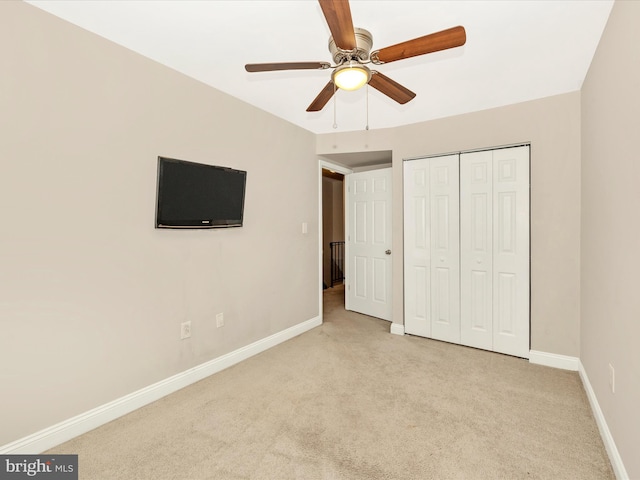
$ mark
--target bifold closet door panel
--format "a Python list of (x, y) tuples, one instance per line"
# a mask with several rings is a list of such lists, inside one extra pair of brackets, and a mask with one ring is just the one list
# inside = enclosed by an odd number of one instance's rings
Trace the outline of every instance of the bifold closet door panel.
[(530, 291), (530, 253), (529, 146), (501, 149), (493, 151), (493, 203), (494, 207), (493, 246), (493, 351), (528, 358), (530, 349), (529, 341)]
[(529, 356), (529, 173), (529, 146), (461, 154), (461, 344), (526, 358)]
[(488, 350), (493, 350), (493, 176), (493, 151), (476, 152), (461, 154), (460, 163), (460, 184), (461, 276), (461, 344)]
[(460, 277), (459, 206), (459, 154), (430, 158), (430, 186), (431, 272), (431, 338), (456, 343), (460, 343)]
[(458, 343), (460, 338), (459, 293), (459, 154), (438, 157), (413, 160), (404, 163), (404, 238), (405, 332), (411, 334)]
[(430, 268), (430, 176), (429, 159), (420, 159), (404, 162), (404, 307), (405, 333), (427, 337), (431, 337), (430, 292), (431, 285)]

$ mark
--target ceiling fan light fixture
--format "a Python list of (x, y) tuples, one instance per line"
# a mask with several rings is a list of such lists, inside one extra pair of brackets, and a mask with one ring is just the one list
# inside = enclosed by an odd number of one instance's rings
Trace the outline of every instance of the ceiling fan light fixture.
[(371, 71), (366, 67), (356, 62), (350, 61), (348, 64), (342, 65), (336, 68), (332, 74), (332, 80), (338, 88), (351, 91), (356, 90), (368, 83), (371, 77)]

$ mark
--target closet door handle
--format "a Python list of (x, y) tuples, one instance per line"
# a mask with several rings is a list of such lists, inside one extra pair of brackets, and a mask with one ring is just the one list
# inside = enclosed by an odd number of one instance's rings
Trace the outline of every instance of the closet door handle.
[(388, 248), (385, 252), (386, 255), (391, 255), (391, 250), (389, 249)]

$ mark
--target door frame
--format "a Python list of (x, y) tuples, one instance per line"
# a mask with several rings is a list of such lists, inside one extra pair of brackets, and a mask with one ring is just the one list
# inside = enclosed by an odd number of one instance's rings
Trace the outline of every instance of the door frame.
[[(323, 209), (322, 176), (322, 169), (328, 169), (346, 176), (351, 173), (354, 173), (352, 169), (319, 158), (318, 165), (318, 207), (319, 211), (318, 220), (318, 238), (319, 252), (318, 256), (319, 274), (319, 281), (318, 285), (319, 297), (318, 301), (319, 305), (319, 316), (323, 322)], [(347, 262), (345, 262), (345, 277), (347, 273)], [(345, 216), (345, 233), (347, 226), (347, 220)]]
[[(531, 174), (533, 150), (531, 141), (526, 141), (509, 144), (505, 144), (491, 147), (483, 147), (465, 150), (460, 150), (437, 154), (430, 154), (402, 158), (403, 184), (403, 205), (402, 209), (403, 213), (403, 223), (405, 214), (404, 199), (404, 180), (405, 162), (416, 160), (434, 158), (449, 155), (459, 155), (487, 151), (494, 151), (519, 147), (528, 147), (528, 176), (528, 197), (529, 202), (528, 211), (528, 232), (529, 238), (528, 261), (529, 266), (528, 270), (529, 286), (528, 324), (529, 332), (528, 336), (529, 344), (529, 355), (531, 355), (531, 347), (532, 337), (531, 333), (532, 313), (532, 274), (531, 261), (532, 209), (531, 197), (532, 193), (532, 178)], [(404, 304), (405, 299), (403, 294), (403, 328), (406, 323)], [(405, 266), (405, 252), (403, 247), (403, 259), (402, 257), (403, 271)], [(405, 232), (403, 225), (402, 235), (404, 248), (404, 236)], [(530, 362), (531, 357), (526, 357)], [(403, 275), (403, 285), (404, 283), (404, 273)]]

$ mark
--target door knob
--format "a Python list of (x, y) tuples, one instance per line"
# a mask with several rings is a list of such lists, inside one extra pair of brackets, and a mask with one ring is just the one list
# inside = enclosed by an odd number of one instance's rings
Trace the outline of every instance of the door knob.
[(385, 252), (386, 255), (391, 255), (391, 250), (387, 249)]

